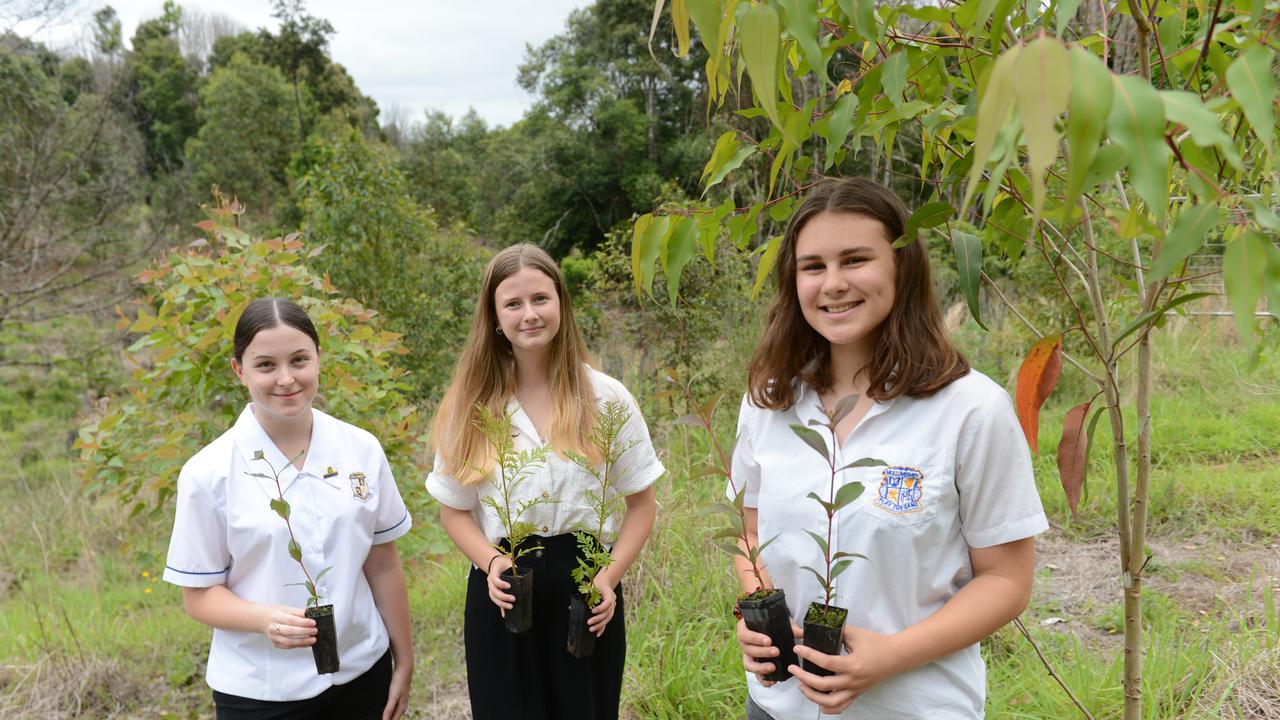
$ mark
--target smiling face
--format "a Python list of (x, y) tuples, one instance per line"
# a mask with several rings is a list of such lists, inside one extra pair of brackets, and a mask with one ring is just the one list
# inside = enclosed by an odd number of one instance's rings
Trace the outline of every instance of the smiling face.
[(527, 266), (521, 268), (498, 284), (493, 297), (498, 327), (510, 343), (517, 360), (524, 356), (529, 358), (542, 356), (548, 351), (560, 327), (561, 319), (560, 301), (553, 280), (541, 271)]
[(841, 348), (854, 350), (865, 360), (869, 358), (878, 331), (894, 304), (896, 268), (894, 253), (884, 225), (876, 219), (848, 213), (822, 212), (809, 219), (796, 236), (796, 293), (803, 317), (812, 328), (830, 342), (834, 352)]
[(258, 331), (245, 349), (239, 362), (232, 361), (233, 368), (242, 383), (248, 390), (259, 417), (264, 414), (270, 418), (287, 421), (303, 416), (310, 408), (318, 388), (319, 366), (319, 354), (315, 342), (305, 333), (289, 325), (282, 324)]

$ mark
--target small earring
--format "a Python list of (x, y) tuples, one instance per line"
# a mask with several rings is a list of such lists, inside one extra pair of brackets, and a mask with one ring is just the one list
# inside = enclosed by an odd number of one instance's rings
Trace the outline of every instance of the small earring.
[(495, 333), (500, 336), (503, 335), (502, 327), (498, 326), (496, 327), (495, 328)]

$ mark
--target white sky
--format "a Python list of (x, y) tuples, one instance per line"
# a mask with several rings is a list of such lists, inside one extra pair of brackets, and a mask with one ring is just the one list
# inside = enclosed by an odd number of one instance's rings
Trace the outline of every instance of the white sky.
[[(307, 13), (328, 20), (336, 30), (330, 44), (330, 56), (346, 67), (361, 91), (377, 100), (383, 121), (394, 107), (416, 122), (427, 109), (441, 110), (456, 118), (472, 107), (491, 125), (511, 125), (533, 102), (516, 84), (517, 69), (524, 56), (526, 42), (535, 46), (563, 31), (570, 10), (590, 4), (589, 0), (371, 0), (356, 2), (333, 0), (308, 0)], [(164, 0), (81, 0), (62, 24), (40, 31), (39, 37), (54, 46), (64, 46), (91, 36), (92, 12), (106, 4), (113, 5), (122, 22), (126, 44), (139, 21), (159, 16)], [(183, 9), (226, 16), (249, 29), (277, 26), (266, 0), (178, 0)]]

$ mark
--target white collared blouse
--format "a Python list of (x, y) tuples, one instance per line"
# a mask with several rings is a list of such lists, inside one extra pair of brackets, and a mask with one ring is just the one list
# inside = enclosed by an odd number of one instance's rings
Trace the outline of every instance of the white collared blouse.
[[(535, 505), (521, 518), (535, 525), (537, 534), (544, 537), (593, 528), (595, 517), (587, 493), (598, 488), (598, 482), (590, 473), (566, 458), (552, 452), (517, 489), (514, 501), (525, 500), (540, 496), (558, 502)], [(630, 411), (630, 417), (620, 432), (618, 441), (621, 446), (634, 443), (616, 462), (615, 492), (621, 497), (646, 490), (665, 470), (654, 449), (645, 422), (633, 397), (619, 381), (593, 368), (588, 368), (598, 405), (602, 406), (610, 400), (622, 401)], [(438, 454), (434, 468), (426, 480), (427, 491), (443, 504), (459, 510), (470, 511), (490, 543), (496, 543), (506, 536), (496, 512), (480, 500), (484, 496), (499, 498), (492, 478), (498, 477), (496, 467), (490, 479), (474, 485), (463, 485), (442, 470)], [(515, 450), (522, 451), (546, 446), (530, 419), (513, 397), (506, 407), (513, 415)], [(618, 518), (610, 518), (605, 527), (603, 542), (610, 544), (617, 538)]]
[[(888, 466), (844, 470), (836, 485), (860, 480), (865, 489), (857, 501), (837, 513), (831, 550), (864, 554), (837, 578), (836, 605), (849, 609), (848, 624), (887, 634), (896, 633), (934, 613), (974, 577), (968, 551), (1034, 536), (1048, 528), (1032, 473), (1030, 455), (1007, 393), (983, 374), (973, 370), (928, 398), (901, 397), (874, 405), (838, 448), (837, 468), (866, 456), (883, 460)], [(824, 421), (817, 392), (800, 383), (796, 404), (785, 412), (760, 409), (744, 398), (739, 418), (739, 441), (733, 459), (734, 481), (745, 490), (745, 505), (757, 508), (760, 541), (777, 538), (761, 555), (774, 585), (784, 590), (791, 614), (801, 625), (810, 601), (823, 601), (821, 586), (802, 566), (824, 567), (823, 554), (805, 529), (826, 535), (827, 517), (821, 505), (806, 497), (811, 491), (826, 499), (830, 485), (830, 468), (818, 454), (799, 439), (788, 425)], [(888, 679), (861, 695), (838, 717), (842, 720), (971, 720), (985, 716), (985, 669), (978, 643), (918, 668)], [(753, 674), (746, 673), (751, 698), (777, 720), (812, 720), (817, 707), (801, 694), (794, 679), (764, 688)], [(831, 436), (819, 427), (829, 445)]]
[[(214, 629), (206, 676), (208, 684), (216, 691), (259, 700), (282, 701), (312, 698), (332, 686), (348, 683), (368, 670), (389, 648), (389, 639), (362, 568), (372, 545), (393, 541), (408, 532), (412, 524), (380, 444), (372, 434), (313, 409), (312, 439), (301, 470), (294, 469), (258, 423), (249, 405), (232, 428), (188, 460), (178, 479), (175, 520), (164, 575), (166, 581), (186, 588), (224, 585), (238, 597), (252, 602), (304, 607), (309, 593), (302, 587), (289, 585), (305, 579), (299, 566), (288, 554), (289, 533), (284, 522), (269, 506), (278, 493), (268, 462), (280, 473), (280, 485), (291, 508), (290, 520), (311, 578), (332, 566), (316, 586), (323, 604), (334, 604), (341, 670), (335, 674), (318, 675), (309, 648), (279, 650), (261, 633)], [(253, 458), (261, 450), (266, 461)]]

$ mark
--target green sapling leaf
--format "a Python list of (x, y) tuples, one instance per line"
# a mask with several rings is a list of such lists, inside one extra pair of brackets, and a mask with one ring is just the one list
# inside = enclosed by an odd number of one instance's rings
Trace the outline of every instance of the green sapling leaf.
[(840, 574), (850, 566), (853, 561), (850, 559), (846, 558), (835, 563), (832, 567), (830, 578), (833, 582)]
[(826, 442), (819, 433), (811, 428), (796, 424), (791, 424), (790, 427), (799, 438), (818, 453), (823, 459), (829, 461), (830, 457), (829, 451)]
[(827, 540), (814, 531), (805, 529), (805, 532), (811, 536), (820, 548), (824, 556), (828, 554), (829, 550)]
[(850, 463), (840, 468), (837, 472), (843, 471), (848, 469), (864, 467), (872, 467), (887, 466), (886, 462), (877, 458), (864, 457)]
[(301, 547), (297, 541), (291, 538), (288, 545), (288, 551), (291, 558), (298, 562), (302, 563), (302, 551)]
[(854, 410), (859, 400), (859, 395), (855, 394), (851, 394), (845, 396), (838, 401), (830, 417), (832, 425), (838, 424)]
[(254, 451), (253, 456), (253, 460), (265, 460), (264, 452), (260, 449)]
[(283, 519), (288, 520), (290, 516), (291, 507), (286, 501), (278, 499), (271, 499), (269, 504), (272, 510)]
[(834, 504), (835, 509), (841, 509), (856, 501), (860, 497), (864, 490), (863, 483), (854, 481), (846, 484), (840, 487), (836, 494)]
[(805, 497), (812, 499), (820, 504), (829, 515), (833, 512), (833, 505), (819, 496), (815, 492), (811, 492)]

